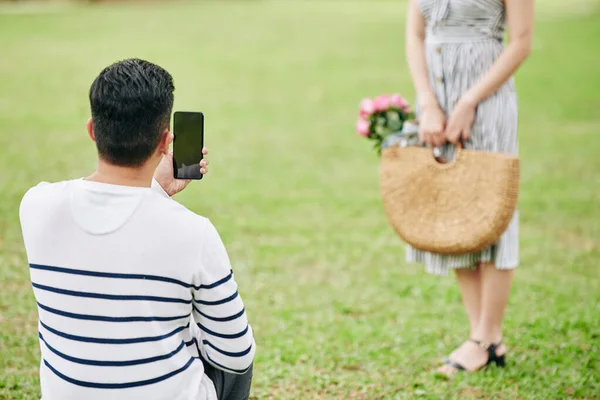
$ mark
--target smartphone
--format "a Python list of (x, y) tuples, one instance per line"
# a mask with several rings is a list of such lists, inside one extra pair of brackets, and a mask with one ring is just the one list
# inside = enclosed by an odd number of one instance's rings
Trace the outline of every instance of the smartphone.
[(198, 180), (202, 179), (203, 175), (200, 171), (200, 162), (203, 158), (202, 150), (204, 146), (204, 115), (200, 112), (186, 112), (178, 111), (174, 113), (173, 131), (174, 135), (173, 150), (173, 162), (174, 178), (179, 179), (189, 179)]

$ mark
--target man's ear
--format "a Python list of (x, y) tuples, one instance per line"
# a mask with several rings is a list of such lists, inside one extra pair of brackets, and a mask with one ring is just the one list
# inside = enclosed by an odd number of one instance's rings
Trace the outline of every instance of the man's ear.
[(90, 117), (87, 122), (86, 125), (87, 130), (90, 137), (93, 142), (96, 142), (95, 134), (94, 132), (93, 125), (93, 121), (91, 117)]
[(173, 141), (174, 137), (173, 133), (167, 128), (162, 134), (161, 140), (159, 144), (159, 148), (158, 149), (160, 154), (168, 154), (170, 145)]

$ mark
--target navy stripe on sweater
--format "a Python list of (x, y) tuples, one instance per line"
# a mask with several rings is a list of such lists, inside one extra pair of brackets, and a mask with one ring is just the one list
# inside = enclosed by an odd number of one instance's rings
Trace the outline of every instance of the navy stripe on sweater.
[(114, 367), (131, 366), (150, 363), (171, 358), (178, 353), (184, 348), (185, 343), (182, 340), (178, 347), (170, 353), (158, 356), (148, 358), (123, 361), (106, 361), (83, 359), (70, 356), (63, 353), (56, 349), (47, 342), (41, 333), (39, 333), (39, 337), (44, 343), (49, 350), (58, 356), (64, 359), (78, 364), (98, 366)]
[(201, 324), (197, 322), (197, 326), (203, 331), (213, 336), (226, 339), (235, 339), (243, 336), (248, 332), (249, 328), (248, 324), (243, 331), (233, 334), (224, 334), (216, 332), (213, 331), (205, 327)]
[(187, 300), (185, 299), (151, 296), (129, 295), (116, 295), (97, 293), (83, 292), (64, 289), (43, 285), (33, 282), (32, 283), (32, 287), (42, 290), (65, 295), (79, 297), (113, 300), (123, 300), (128, 301), (133, 300), (148, 301), (190, 304), (192, 303), (192, 299)]
[(210, 347), (216, 351), (220, 353), (229, 357), (242, 357), (248, 354), (251, 350), (253, 345), (250, 345), (247, 349), (240, 352), (229, 352), (222, 350), (219, 348), (215, 346), (207, 340), (203, 340), (202, 343), (209, 346)]
[(211, 306), (223, 304), (231, 301), (235, 299), (239, 294), (237, 290), (234, 294), (226, 298), (220, 300), (212, 301), (208, 301), (198, 300), (194, 298), (194, 302), (198, 304), (207, 305)]
[(197, 290), (202, 289), (211, 289), (216, 287), (230, 280), (233, 276), (233, 272), (231, 270), (229, 274), (229, 275), (224, 278), (212, 284), (205, 285), (201, 285), (197, 287), (193, 287)]
[(154, 317), (156, 316), (148, 317), (135, 316), (127, 317), (111, 317), (95, 315), (90, 315), (73, 313), (60, 310), (49, 307), (37, 302), (38, 306), (45, 311), (58, 315), (74, 319), (85, 320), (112, 322), (142, 322), (165, 321), (172, 321), (180, 319), (188, 318), (191, 314), (169, 317)]
[(157, 341), (165, 339), (175, 335), (185, 329), (188, 329), (190, 325), (181, 326), (166, 334), (158, 336), (151, 337), (129, 338), (118, 339), (106, 338), (100, 338), (88, 337), (73, 335), (62, 332), (50, 327), (40, 320), (40, 324), (48, 331), (58, 336), (71, 340), (90, 343), (113, 344), (128, 344), (148, 342)]
[(240, 312), (230, 316), (224, 317), (216, 317), (210, 316), (206, 314), (201, 311), (194, 305), (193, 307), (195, 311), (203, 317), (210, 320), (220, 322), (232, 321), (240, 317), (244, 314), (245, 310), (245, 308), (243, 308)]
[(30, 264), (30, 268), (35, 269), (69, 274), (96, 277), (118, 279), (133, 279), (157, 281), (171, 283), (187, 288), (194, 288), (195, 290), (206, 289), (211, 289), (220, 285), (228, 281), (232, 278), (233, 274), (231, 270), (228, 276), (216, 282), (209, 284), (196, 286), (173, 278), (155, 275), (137, 274), (113, 273), (94, 271), (90, 271), (36, 264)]
[(216, 362), (207, 354), (208, 361), (220, 369), (221, 369), (225, 371), (230, 371), (235, 373), (242, 374), (246, 373), (249, 369), (250, 367), (247, 368), (243, 370), (240, 370), (228, 368)]
[(120, 383), (100, 383), (83, 381), (71, 378), (61, 373), (49, 364), (47, 360), (43, 360), (44, 364), (56, 375), (62, 379), (72, 384), (89, 388), (106, 389), (122, 389), (138, 387), (157, 383), (170, 378), (186, 370), (193, 362), (197, 358), (191, 357), (187, 363), (183, 367), (164, 375), (151, 379), (140, 381)]

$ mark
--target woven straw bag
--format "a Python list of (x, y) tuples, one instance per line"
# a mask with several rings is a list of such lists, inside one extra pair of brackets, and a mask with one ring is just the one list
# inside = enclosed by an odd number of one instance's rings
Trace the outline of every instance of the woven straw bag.
[(399, 236), (414, 248), (440, 254), (455, 255), (476, 252), (493, 245), (507, 228), (516, 209), (519, 186), (520, 163), (517, 157), (506, 154), (472, 151), (457, 147), (455, 160), (446, 164), (435, 159), (431, 149), (420, 147), (403, 147), (393, 146), (382, 151), (380, 177), (380, 186), (385, 210), (391, 224)]

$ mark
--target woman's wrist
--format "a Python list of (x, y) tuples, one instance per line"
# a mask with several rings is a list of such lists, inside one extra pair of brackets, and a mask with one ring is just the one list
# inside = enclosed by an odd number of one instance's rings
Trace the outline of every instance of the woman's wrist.
[(433, 93), (424, 93), (418, 95), (418, 104), (420, 109), (424, 110), (434, 108), (439, 108), (439, 105), (435, 96)]
[(461, 95), (460, 101), (467, 105), (471, 107), (476, 107), (479, 103), (480, 101), (478, 97), (474, 94), (470, 92), (466, 92), (462, 97)]

